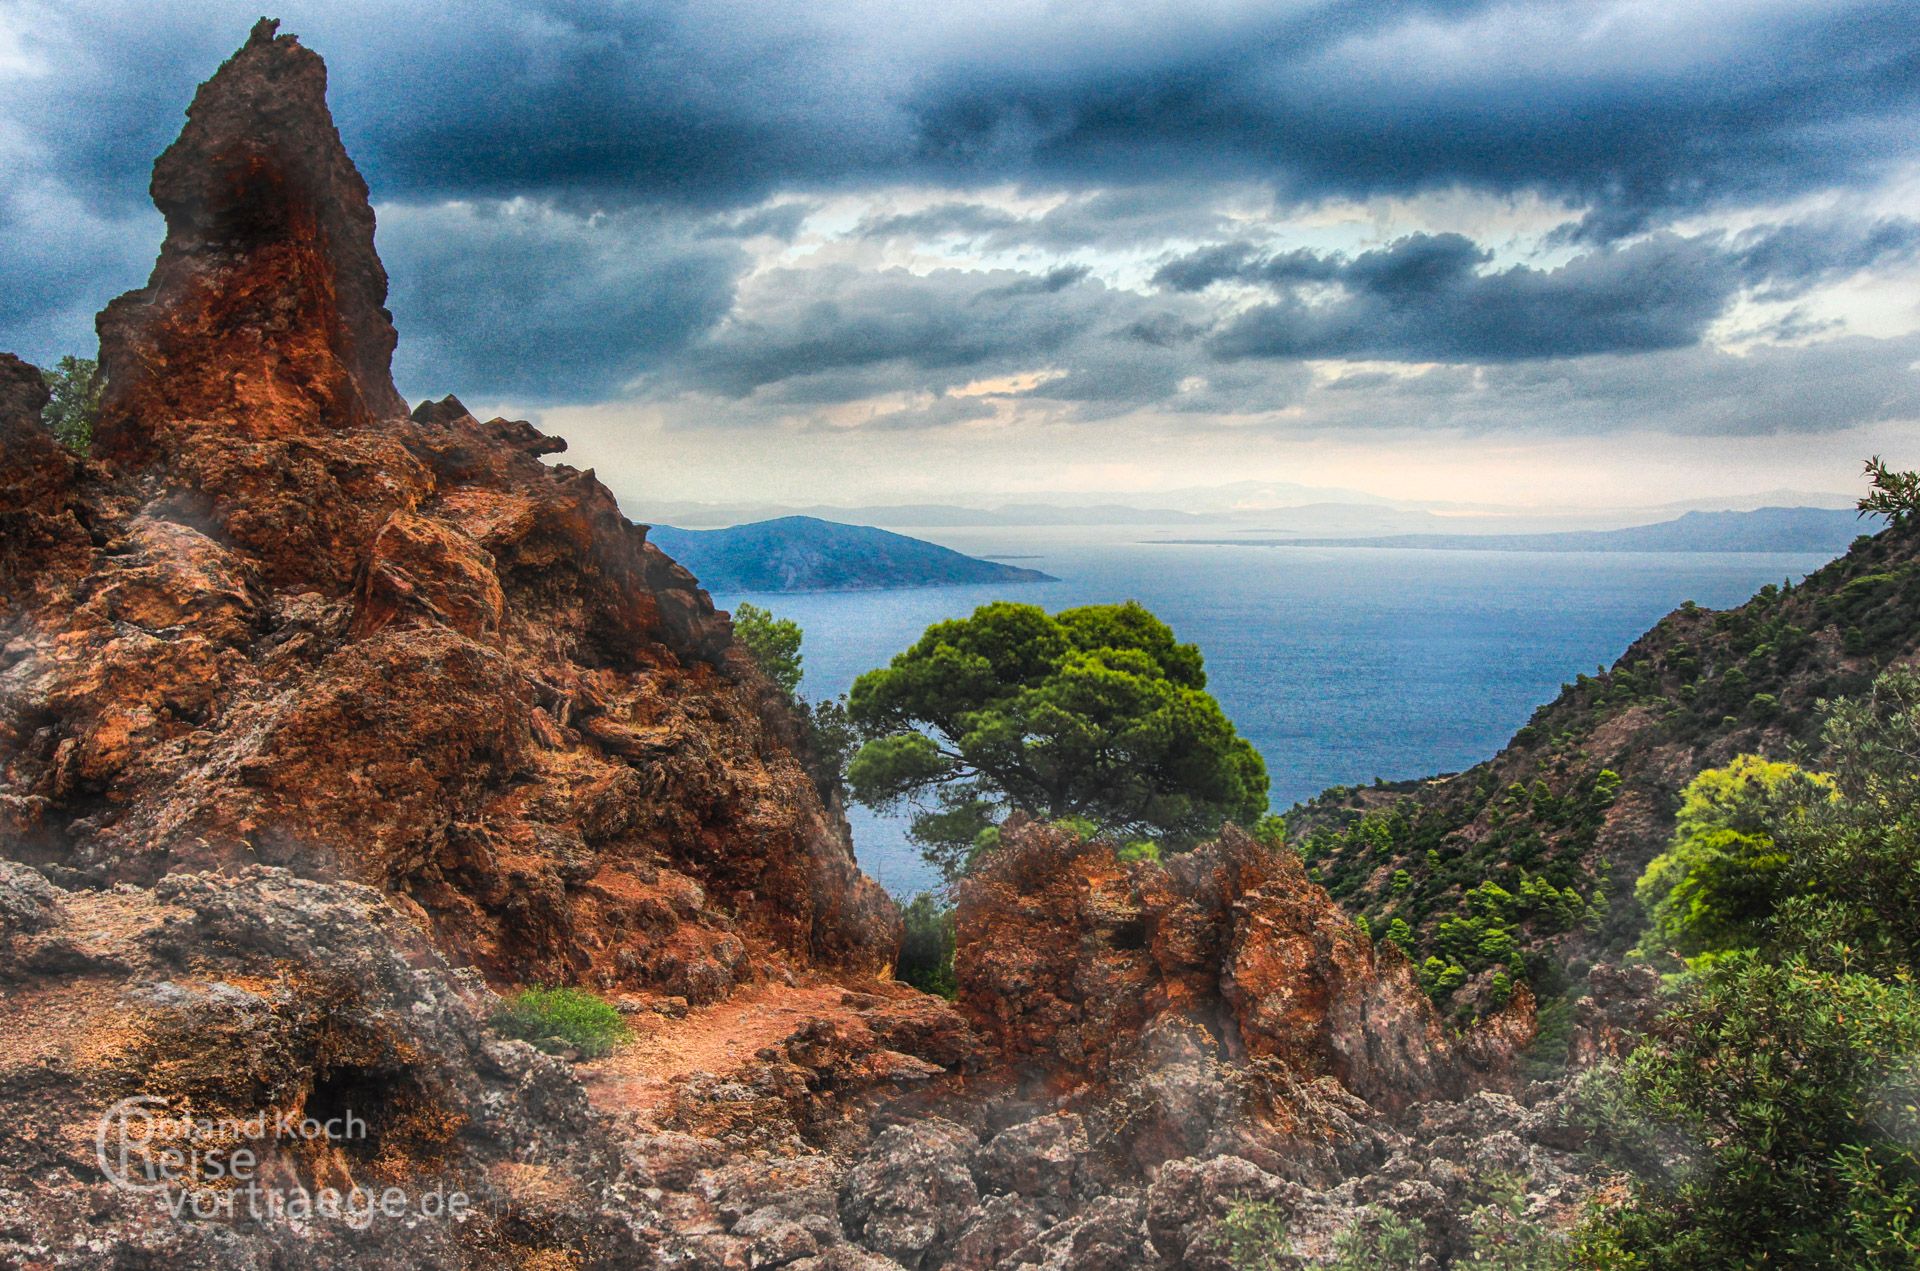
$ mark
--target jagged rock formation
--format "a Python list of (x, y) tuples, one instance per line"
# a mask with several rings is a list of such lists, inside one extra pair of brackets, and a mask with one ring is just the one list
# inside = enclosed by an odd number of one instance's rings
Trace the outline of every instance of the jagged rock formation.
[(897, 920), (880, 890), (856, 872), (843, 825), (818, 799), (792, 751), (795, 729), (695, 582), (627, 523), (594, 475), (539, 462), (564, 445), (520, 422), (475, 420), (452, 397), (407, 416), (387, 370), (394, 341), (366, 192), (327, 115), (321, 60), (266, 23), (196, 96), (185, 132), (157, 163), (153, 189), (170, 231), (150, 286), (111, 304), (100, 320), (107, 383), (97, 464), (82, 465), (37, 436), (32, 388), (7, 390), (8, 514), (6, 654), (0, 665), (0, 795), (14, 852), (73, 882), (147, 882), (170, 870), (268, 863), (370, 883), (421, 907), (443, 947), (507, 979), (566, 978), (712, 999), (746, 976), (756, 947), (871, 971), (889, 962)]
[[(387, 372), (394, 341), (366, 192), (327, 116), (321, 61), (266, 21), (203, 88), (153, 180), (169, 235), (149, 287), (113, 303), (99, 323), (109, 388), (94, 458), (70, 456), (37, 426), (46, 393), (32, 367), (0, 356), (0, 1119), (0, 1259), (31, 1266), (886, 1268), (1224, 1268), (1223, 1215), (1238, 1198), (1279, 1204), (1313, 1249), (1376, 1200), (1419, 1219), (1447, 1257), (1477, 1169), (1522, 1167), (1569, 1202), (1588, 1185), (1556, 1114), (1556, 1092), (1486, 1093), (1532, 1028), (1526, 1001), (1464, 1039), (1442, 1029), (1398, 952), (1374, 947), (1288, 856), (1236, 834), (1166, 865), (1121, 864), (1110, 847), (1038, 827), (1010, 828), (1003, 852), (961, 896), (961, 1009), (889, 981), (898, 914), (854, 866), (844, 824), (796, 759), (796, 724), (694, 580), (627, 522), (593, 474), (541, 462), (564, 445), (519, 421), (478, 421), (452, 396), (405, 413)], [(478, 1207), (467, 1220), (339, 1222), (175, 1216), (107, 1181), (93, 1135), (101, 1111), (132, 1095), (205, 1119), (356, 1114), (366, 1129), (349, 1142), (275, 1141), (262, 1148), (274, 1184), (460, 1191)], [(588, 984), (616, 1000), (638, 1036), (616, 1055), (574, 1066), (493, 1034), (494, 990), (536, 978)]]
[(365, 183), (346, 153), (325, 106), (326, 72), (321, 59), (292, 40), (276, 38), (277, 23), (262, 18), (241, 50), (194, 98), (184, 131), (156, 162), (150, 194), (167, 221), (167, 239), (148, 288), (115, 300), (101, 316), (102, 358), (108, 382), (99, 435), (102, 452), (117, 456), (164, 452), (177, 435), (210, 426), (270, 438), (348, 430), (406, 413), (388, 371), (397, 336), (385, 303), (388, 280), (374, 248), (374, 220)]

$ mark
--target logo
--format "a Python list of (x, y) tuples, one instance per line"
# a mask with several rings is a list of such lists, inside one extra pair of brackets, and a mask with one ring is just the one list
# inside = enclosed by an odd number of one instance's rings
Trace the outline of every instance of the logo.
[[(311, 1190), (297, 1183), (266, 1185), (259, 1180), (263, 1161), (293, 1144), (330, 1145), (367, 1139), (367, 1123), (350, 1110), (328, 1119), (262, 1111), (246, 1118), (204, 1118), (168, 1110), (168, 1100), (152, 1094), (122, 1099), (103, 1113), (96, 1126), (96, 1159), (102, 1173), (116, 1190), (151, 1196), (176, 1219), (306, 1222), (318, 1218), (342, 1221), (352, 1229), (364, 1230), (378, 1218), (448, 1218), (461, 1222), (473, 1209), (466, 1193), (439, 1187), (415, 1197), (395, 1186), (376, 1192), (360, 1186)], [(285, 1178), (292, 1172), (284, 1168), (273, 1172), (275, 1178)]]

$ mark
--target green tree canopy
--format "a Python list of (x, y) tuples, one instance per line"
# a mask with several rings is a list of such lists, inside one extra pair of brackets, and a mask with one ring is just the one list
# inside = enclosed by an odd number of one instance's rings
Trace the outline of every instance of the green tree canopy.
[(1787, 884), (1789, 853), (1778, 837), (1779, 826), (1797, 817), (1808, 803), (1825, 797), (1831, 782), (1791, 764), (1744, 754), (1725, 767), (1703, 770), (1685, 787), (1670, 847), (1650, 863), (1636, 889), (1652, 920), (1646, 943), (1651, 948), (1674, 951), (1688, 957), (1758, 946)]
[(1138, 603), (1090, 606), (1050, 615), (1036, 606), (1001, 602), (983, 606), (969, 617), (936, 624), (910, 649), (856, 681), (849, 699), (850, 716), (871, 738), (855, 756), (847, 777), (856, 799), (874, 806), (917, 805), (912, 835), (951, 876), (962, 871), (997, 819), (1015, 810), (1042, 819), (1082, 818), (1119, 837), (1155, 837), (1179, 848), (1216, 831), (1226, 818), (1253, 824), (1267, 809), (1264, 762), (1208, 694), (1200, 653)]
[(95, 361), (69, 355), (61, 358), (53, 369), (40, 372), (52, 396), (42, 413), (42, 422), (60, 441), (74, 451), (84, 454), (90, 448), (105, 381)]
[(740, 602), (732, 613), (734, 635), (766, 676), (790, 697), (797, 693), (803, 675), (802, 652), (803, 632), (798, 623), (790, 619), (777, 618), (767, 610), (747, 602)]

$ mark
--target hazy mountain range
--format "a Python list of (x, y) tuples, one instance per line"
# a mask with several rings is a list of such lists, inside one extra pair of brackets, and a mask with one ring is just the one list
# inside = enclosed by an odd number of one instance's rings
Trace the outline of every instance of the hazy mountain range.
[(1370, 536), (1392, 534), (1539, 534), (1578, 530), (1610, 530), (1650, 524), (1686, 512), (1743, 512), (1771, 508), (1850, 509), (1854, 500), (1839, 493), (1780, 489), (1745, 495), (1707, 497), (1657, 505), (1608, 508), (1550, 508), (1440, 501), (1395, 500), (1351, 489), (1288, 483), (1248, 481), (1218, 486), (1183, 488), (1130, 497), (1050, 491), (1015, 500), (958, 494), (946, 502), (846, 505), (688, 502), (624, 495), (622, 502), (636, 519), (692, 528), (714, 528), (799, 516), (841, 523), (912, 529), (1038, 526), (1221, 526), (1284, 537)]
[(1860, 536), (1881, 529), (1880, 521), (1865, 522), (1855, 510), (1806, 507), (1771, 507), (1751, 511), (1689, 512), (1673, 520), (1612, 530), (1590, 530), (1521, 534), (1411, 534), (1350, 538), (1309, 538), (1297, 537), (1167, 540), (1244, 546), (1411, 548), (1504, 551), (1778, 552), (1839, 554)]

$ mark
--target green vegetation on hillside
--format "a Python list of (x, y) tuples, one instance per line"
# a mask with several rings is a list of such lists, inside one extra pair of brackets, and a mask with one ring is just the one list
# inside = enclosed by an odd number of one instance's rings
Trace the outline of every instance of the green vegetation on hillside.
[(1642, 880), (1654, 909), (1695, 946), (1716, 953), (1683, 975), (1649, 1036), (1620, 1067), (1590, 1077), (1585, 1099), (1601, 1144), (1637, 1176), (1630, 1204), (1590, 1219), (1580, 1241), (1590, 1265), (1613, 1267), (1855, 1267), (1920, 1265), (1920, 895), (1920, 674), (1904, 667), (1886, 672), (1863, 698), (1834, 706), (1826, 726), (1818, 780), (1749, 758), (1697, 780), (1673, 847)]
[(789, 516), (719, 529), (691, 530), (665, 525), (654, 525), (649, 538), (695, 574), (712, 591), (782, 592), (835, 591), (971, 584), (1001, 584), (1051, 581), (1050, 576), (1036, 570), (970, 556), (930, 542), (870, 526), (846, 524), (807, 516)]
[(1178, 850), (1216, 832), (1225, 819), (1253, 825), (1267, 812), (1265, 764), (1209, 695), (1200, 653), (1138, 603), (1090, 606), (1050, 615), (1038, 607), (1000, 602), (983, 606), (969, 617), (936, 624), (887, 667), (860, 676), (849, 697), (849, 716), (869, 737), (848, 768), (848, 784), (857, 799), (874, 807), (915, 806), (911, 835), (950, 878), (964, 872), (976, 851), (992, 845), (996, 823), (1014, 811), (1045, 820), (1080, 819), (1094, 831), (1124, 841), (1144, 838)]
[(1575, 678), (1492, 759), (1462, 774), (1428, 781), (1333, 789), (1289, 813), (1294, 839), (1318, 879), (1375, 934), (1402, 946), (1422, 969), (1429, 991), (1466, 1017), (1496, 1007), (1523, 981), (1540, 997), (1545, 1051), (1559, 1047), (1570, 1001), (1592, 961), (1626, 955), (1645, 934), (1651, 918), (1633, 887), (1650, 860), (1665, 847), (1682, 806), (1686, 775), (1725, 766), (1743, 752), (1775, 764), (1818, 742), (1825, 703), (1866, 692), (1881, 668), (1920, 651), (1920, 540), (1910, 511), (1916, 489), (1900, 474), (1869, 465), (1876, 486), (1861, 508), (1895, 522), (1799, 583), (1765, 586), (1747, 604), (1720, 613), (1685, 604), (1632, 645), (1613, 667)]

